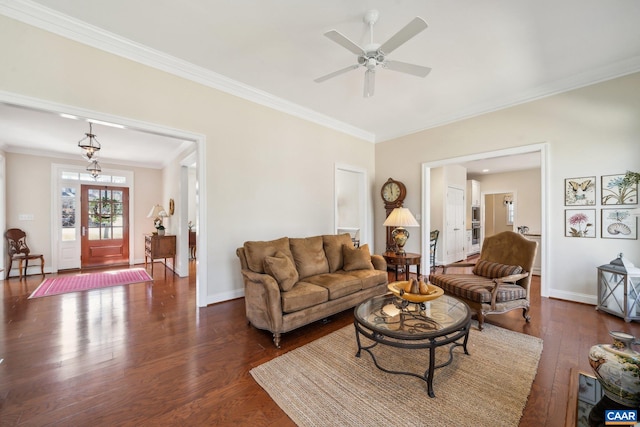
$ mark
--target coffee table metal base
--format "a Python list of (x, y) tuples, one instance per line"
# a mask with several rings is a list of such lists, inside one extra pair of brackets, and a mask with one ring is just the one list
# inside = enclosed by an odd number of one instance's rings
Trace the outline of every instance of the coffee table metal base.
[[(358, 348), (356, 357), (360, 357), (362, 349), (369, 353), (376, 367), (381, 370), (388, 373), (413, 376), (426, 382), (428, 394), (431, 398), (436, 397), (433, 388), (433, 384), (434, 370), (449, 365), (453, 359), (453, 350), (459, 346), (463, 348), (465, 354), (468, 355), (467, 345), (470, 328), (470, 321), (460, 329), (450, 334), (419, 341), (402, 341), (392, 339), (378, 332), (371, 331), (364, 327), (356, 320), (354, 323)], [(411, 349), (429, 349), (429, 363), (424, 375), (409, 372), (389, 370), (381, 366), (371, 350), (379, 344), (400, 348)], [(435, 359), (436, 348), (450, 344), (449, 350), (449, 356), (448, 360), (436, 366)], [(360, 334), (375, 342), (368, 346), (362, 346), (360, 338)]]

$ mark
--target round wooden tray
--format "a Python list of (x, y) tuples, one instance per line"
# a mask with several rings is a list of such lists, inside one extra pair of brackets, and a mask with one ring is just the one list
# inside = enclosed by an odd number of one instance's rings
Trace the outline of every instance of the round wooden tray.
[(401, 292), (408, 281), (399, 281), (388, 284), (388, 288), (392, 293), (398, 297), (414, 303), (419, 303), (428, 301), (433, 300), (443, 295), (444, 293), (443, 289), (434, 285), (430, 283), (426, 283), (429, 289), (430, 294), (416, 294), (405, 292)]

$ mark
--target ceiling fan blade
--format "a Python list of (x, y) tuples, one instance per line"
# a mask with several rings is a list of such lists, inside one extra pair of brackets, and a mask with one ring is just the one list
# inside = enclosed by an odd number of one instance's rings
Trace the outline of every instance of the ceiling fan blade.
[(426, 77), (431, 70), (431, 68), (413, 64), (397, 61), (392, 61), (389, 60), (385, 61), (383, 67), (395, 71), (401, 72), (414, 75), (420, 77)]
[(366, 97), (370, 97), (374, 95), (375, 85), (375, 71), (373, 70), (368, 69), (365, 73), (364, 91), (363, 96)]
[(416, 17), (393, 36), (380, 46), (379, 50), (386, 54), (390, 53), (404, 43), (419, 33), (427, 28), (427, 24), (421, 17)]
[(324, 35), (338, 44), (344, 47), (355, 54), (360, 55), (365, 53), (363, 49), (355, 43), (342, 34), (335, 30), (331, 30), (324, 34)]
[(355, 69), (359, 67), (359, 65), (351, 65), (351, 66), (341, 69), (321, 77), (315, 79), (314, 81), (318, 83), (320, 83), (339, 75)]

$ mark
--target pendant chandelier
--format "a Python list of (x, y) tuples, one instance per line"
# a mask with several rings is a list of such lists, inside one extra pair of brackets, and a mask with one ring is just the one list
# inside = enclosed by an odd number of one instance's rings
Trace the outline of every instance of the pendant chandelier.
[(86, 169), (92, 176), (95, 179), (97, 179), (101, 172), (101, 168), (97, 161), (98, 160), (93, 160), (89, 166)]
[(96, 135), (92, 133), (92, 123), (89, 121), (90, 129), (89, 133), (85, 133), (85, 137), (78, 142), (78, 146), (82, 149), (82, 157), (90, 161), (94, 160), (101, 148), (101, 145), (96, 138)]
[(78, 147), (80, 147), (82, 151), (82, 157), (90, 162), (90, 165), (85, 169), (90, 173), (94, 179), (97, 179), (101, 172), (101, 168), (96, 158), (101, 148), (101, 145), (96, 138), (96, 135), (92, 131), (92, 123), (89, 121), (90, 128), (89, 132), (85, 133), (85, 137), (78, 142)]

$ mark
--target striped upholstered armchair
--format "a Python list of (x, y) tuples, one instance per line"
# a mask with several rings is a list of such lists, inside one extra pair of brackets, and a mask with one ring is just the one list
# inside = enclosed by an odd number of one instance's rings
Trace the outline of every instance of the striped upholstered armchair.
[[(431, 274), (429, 278), (431, 283), (442, 288), (448, 294), (456, 297), (467, 303), (477, 316), (479, 329), (483, 328), (484, 319), (486, 315), (504, 313), (511, 310), (521, 308), (526, 322), (530, 321), (529, 313), (531, 273), (537, 250), (537, 242), (529, 240), (516, 232), (506, 231), (486, 238), (483, 243), (479, 259), (476, 263), (456, 263), (443, 266), (443, 274)], [(459, 273), (448, 274), (447, 270), (453, 267), (473, 267), (472, 272), (463, 274)]]

